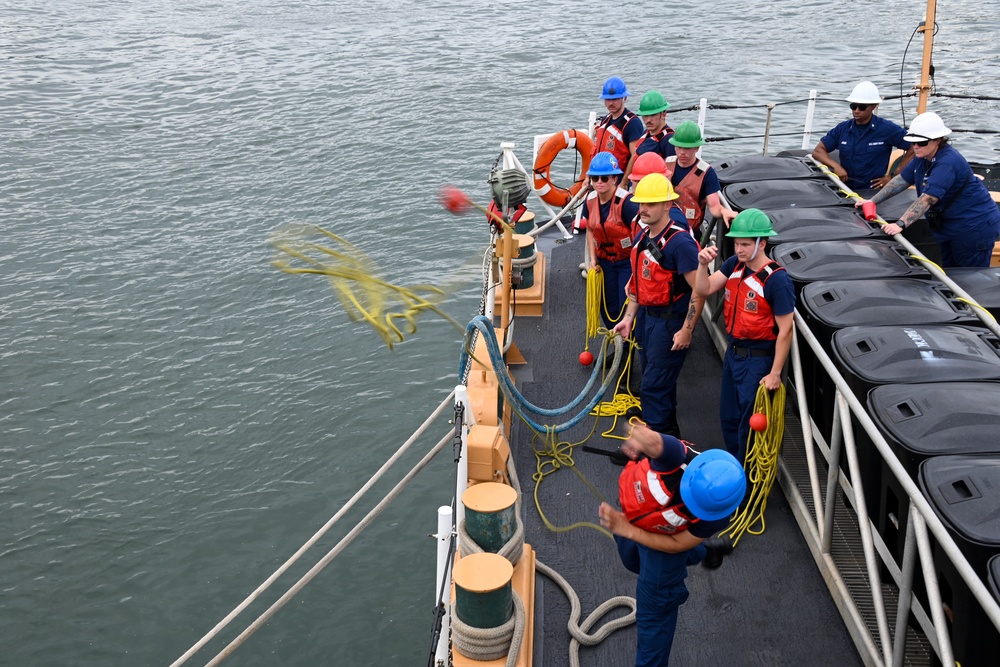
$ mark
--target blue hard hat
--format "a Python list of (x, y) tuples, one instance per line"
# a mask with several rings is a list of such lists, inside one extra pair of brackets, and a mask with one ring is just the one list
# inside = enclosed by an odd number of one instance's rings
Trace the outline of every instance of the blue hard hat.
[(610, 77), (604, 84), (600, 99), (606, 100), (624, 98), (628, 96), (628, 91), (625, 83), (620, 77)]
[(746, 489), (746, 477), (742, 466), (733, 455), (722, 449), (712, 449), (698, 455), (688, 465), (681, 479), (680, 488), (684, 503), (694, 516), (702, 520), (709, 521), (723, 519), (731, 515), (738, 507), (743, 500)]
[(589, 176), (615, 175), (619, 175), (623, 174), (616, 157), (611, 152), (599, 152), (591, 160), (587, 174)]

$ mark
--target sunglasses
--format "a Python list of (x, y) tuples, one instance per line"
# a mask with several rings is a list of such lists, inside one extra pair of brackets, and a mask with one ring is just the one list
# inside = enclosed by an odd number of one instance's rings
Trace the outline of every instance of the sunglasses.
[(872, 105), (868, 104), (851, 103), (849, 106), (852, 111), (855, 110), (865, 111)]
[(917, 141), (911, 142), (912, 145), (916, 147), (926, 147), (928, 144), (930, 140), (925, 140), (921, 141)]
[(615, 177), (607, 175), (602, 175), (600, 176), (590, 176), (591, 182), (606, 182), (610, 181)]

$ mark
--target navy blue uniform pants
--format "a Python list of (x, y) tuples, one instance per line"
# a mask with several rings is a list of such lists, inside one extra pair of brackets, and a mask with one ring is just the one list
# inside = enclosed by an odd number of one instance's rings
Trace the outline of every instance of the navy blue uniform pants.
[(643, 419), (652, 430), (660, 433), (680, 436), (676, 413), (677, 403), (677, 381), (688, 350), (671, 350), (674, 334), (680, 330), (684, 323), (683, 316), (679, 315), (672, 319), (665, 319), (646, 313), (642, 323), (643, 327), (640, 356), (642, 363), (642, 379), (640, 397)]
[(995, 229), (990, 225), (982, 229), (976, 229), (960, 237), (944, 240), (936, 238), (941, 250), (942, 258), (942, 266), (946, 268), (955, 267), (972, 267), (989, 268), (996, 237)]
[(740, 356), (734, 349), (734, 345), (730, 344), (724, 359), (721, 385), (720, 408), (720, 419), (724, 442), (727, 451), (735, 456), (741, 463), (745, 461), (748, 437), (750, 432), (749, 419), (753, 412), (756, 396), (761, 379), (771, 371), (774, 359), (772, 353), (768, 356)]
[(655, 550), (625, 538), (615, 536), (620, 557), (626, 568), (639, 575), (636, 588), (636, 601), (637, 645), (635, 667), (667, 667), (677, 623), (679, 606), (688, 599), (688, 591), (684, 582), (687, 575), (687, 566), (699, 563), (705, 558), (706, 548), (700, 545), (688, 551), (672, 554)]

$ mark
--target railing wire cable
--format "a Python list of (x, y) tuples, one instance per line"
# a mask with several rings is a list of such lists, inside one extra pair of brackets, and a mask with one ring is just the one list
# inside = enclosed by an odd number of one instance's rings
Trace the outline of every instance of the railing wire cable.
[[(445, 409), (453, 405), (454, 392), (453, 390), (435, 410), (366, 483), (331, 519), (241, 603), (186, 652), (170, 665), (176, 667), (184, 663), (222, 630), (292, 565), (328, 531), (384, 474), (399, 458), (423, 433), (433, 421), (437, 419)], [(447, 441), (451, 440), (454, 435), (449, 435)]]
[(418, 473), (422, 471), (439, 452), (452, 441), (453, 434), (449, 433), (440, 439), (391, 491), (333, 548), (286, 592), (237, 637), (209, 662), (205, 667), (216, 667), (265, 623), (331, 562), (361, 532), (390, 504)]

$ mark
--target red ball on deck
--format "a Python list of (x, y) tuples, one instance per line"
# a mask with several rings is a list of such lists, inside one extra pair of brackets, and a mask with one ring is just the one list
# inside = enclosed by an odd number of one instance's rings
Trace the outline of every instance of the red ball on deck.
[(448, 185), (442, 187), (439, 193), (439, 198), (443, 206), (452, 213), (458, 215), (466, 213), (471, 208), (472, 204), (466, 194), (456, 187)]
[(752, 430), (759, 432), (766, 430), (768, 421), (766, 415), (761, 413), (753, 413), (749, 420), (749, 425)]
[(589, 366), (593, 363), (594, 359), (594, 355), (590, 352), (586, 350), (579, 355), (579, 360), (582, 366)]

